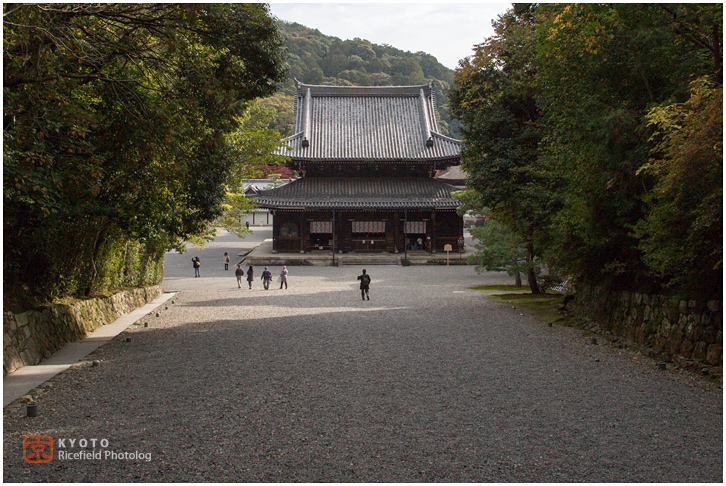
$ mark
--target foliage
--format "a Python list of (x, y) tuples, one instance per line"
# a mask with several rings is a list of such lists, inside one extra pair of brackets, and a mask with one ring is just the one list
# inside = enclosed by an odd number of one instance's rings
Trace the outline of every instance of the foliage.
[(138, 242), (147, 254), (162, 258), (163, 250), (202, 230), (218, 214), (230, 170), (237, 162), (225, 136), (237, 127), (246, 101), (272, 93), (284, 76), (282, 42), (265, 5), (259, 4), (5, 4), (4, 9), (4, 105), (3, 178), (5, 275), (4, 279), (5, 301), (30, 305), (66, 295), (87, 294), (119, 279), (103, 274), (105, 254), (130, 242)]
[(233, 152), (238, 163), (233, 166), (228, 177), (221, 215), (207, 226), (207, 235), (214, 235), (214, 228), (220, 227), (241, 237), (245, 236), (251, 232), (242, 222), (245, 214), (254, 207), (252, 201), (246, 197), (243, 191), (243, 181), (261, 177), (279, 178), (278, 174), (268, 175), (270, 169), (286, 161), (286, 157), (275, 155), (274, 152), (282, 145), (277, 131), (267, 127), (274, 115), (274, 110), (263, 105), (259, 100), (254, 100), (238, 119), (239, 127), (227, 136), (227, 144)]
[(520, 238), (505, 226), (493, 219), (488, 219), (484, 225), (475, 227), (470, 230), (471, 236), (479, 241), (474, 245), (479, 252), (469, 256), (469, 264), (476, 264), (476, 271), (506, 271), (510, 276), (515, 276), (517, 285), (521, 286), (520, 274), (533, 270), (536, 277), (540, 272), (540, 260), (533, 260)]
[[(470, 175), (470, 183), (500, 222), (521, 238), (528, 239), (550, 267), (563, 274), (608, 287), (649, 292), (663, 289), (708, 299), (722, 295), (722, 283), (713, 281), (713, 269), (720, 270), (721, 238), (715, 228), (720, 228), (721, 145), (717, 144), (720, 109), (718, 93), (689, 100), (689, 83), (705, 76), (720, 89), (722, 81), (722, 4), (517, 4), (495, 23), (496, 34), (478, 47), (476, 55), (457, 70), (455, 85), (450, 92), (453, 114), (464, 123), (463, 134), (468, 145), (462, 160)], [(684, 175), (702, 174), (697, 184)], [(684, 252), (684, 241), (695, 243)]]
[(639, 170), (655, 175), (656, 183), (652, 191), (646, 195), (648, 213), (636, 226), (635, 231), (646, 262), (658, 277), (665, 279), (671, 285), (682, 285), (704, 295), (720, 285), (723, 268), (722, 200), (723, 196), (723, 109), (722, 86), (715, 86), (704, 77), (692, 83), (691, 96), (687, 102), (652, 108), (646, 119), (657, 129), (651, 139), (656, 142), (653, 151), (659, 158), (650, 161)]
[[(507, 255), (499, 251), (488, 250), (476, 257), (485, 259), (487, 268), (502, 267), (505, 259), (516, 262), (520, 253), (513, 248), (522, 247), (528, 280), (533, 293), (539, 292), (534, 264), (539, 254), (535, 237), (537, 229), (543, 226), (548, 216), (548, 197), (536, 169), (537, 153), (541, 137), (537, 122), (540, 115), (531, 81), (529, 54), (521, 47), (531, 43), (533, 23), (530, 10), (517, 8), (502, 16), (495, 24), (495, 36), (477, 46), (474, 58), (463, 61), (457, 73), (455, 86), (449, 93), (453, 113), (463, 124), (462, 132), (468, 145), (462, 150), (462, 166), (469, 175), (467, 184), (477, 193), (481, 206), (490, 208), (494, 219), (506, 225), (511, 231), (503, 229), (497, 222), (491, 228), (479, 230), (483, 237), (497, 240), (499, 250), (507, 238), (511, 243)], [(512, 272), (520, 265), (511, 262)]]
[(288, 47), (290, 68), (288, 81), (284, 83), (282, 91), (264, 100), (263, 104), (276, 110), (277, 115), (270, 125), (284, 136), (292, 136), (293, 97), (295, 88), (293, 78), (308, 84), (354, 86), (418, 85), (434, 81), (439, 127), (442, 134), (455, 138), (459, 137), (459, 124), (450, 117), (446, 93), (453, 80), (453, 71), (440, 64), (432, 55), (422, 52), (414, 53), (400, 50), (388, 45), (380, 45), (358, 38), (347, 40), (325, 35), (316, 29), (311, 29), (296, 23), (278, 21), (278, 25)]

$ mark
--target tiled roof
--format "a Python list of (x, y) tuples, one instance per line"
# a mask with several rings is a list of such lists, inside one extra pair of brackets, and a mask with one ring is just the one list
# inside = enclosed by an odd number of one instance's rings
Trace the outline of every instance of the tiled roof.
[(429, 161), (458, 159), (463, 142), (449, 138), (439, 133), (432, 85), (393, 87), (354, 87), (322, 86), (298, 84), (295, 101), (293, 127), (294, 135), (284, 140), (293, 150), (281, 149), (276, 154), (288, 156), (295, 160), (330, 161)]
[(460, 166), (452, 166), (440, 171), (436, 174), (435, 178), (439, 179), (443, 181), (465, 181), (467, 176), (467, 175)]
[(431, 178), (348, 178), (306, 177), (292, 182), (284, 186), (262, 192), (256, 201), (258, 205), (269, 208), (328, 209), (412, 209), (455, 208), (462, 204), (451, 197), (451, 192), (457, 189), (449, 185)]

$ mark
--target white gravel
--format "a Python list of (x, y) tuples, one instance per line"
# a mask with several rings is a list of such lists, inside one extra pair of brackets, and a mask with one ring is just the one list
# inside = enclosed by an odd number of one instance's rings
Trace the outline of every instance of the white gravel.
[[(722, 390), (690, 375), (658, 370), (653, 361), (607, 345), (592, 346), (580, 331), (545, 324), (511, 306), (495, 304), (468, 287), (485, 283), (509, 283), (505, 274), (476, 275), (472, 267), (415, 267), (371, 266), (371, 301), (361, 301), (357, 283), (358, 267), (290, 267), (289, 290), (264, 290), (258, 279), (253, 290), (237, 288), (232, 268), (224, 273), (221, 254), (238, 249), (239, 242), (229, 235), (202, 252), (168, 256), (164, 289), (180, 292), (159, 317), (149, 316), (60, 377), (38, 399), (39, 417), (26, 419), (23, 407), (4, 410), (4, 481), (9, 482), (186, 482), (191, 481), (294, 482), (723, 482)], [(22, 457), (22, 440), (26, 434), (47, 434), (57, 439), (106, 438), (112, 450), (151, 453), (151, 460), (54, 460), (47, 464), (26, 464)], [(196, 253), (202, 258), (202, 278), (194, 278), (190, 259)], [(90, 367), (91, 359), (101, 359), (101, 367)]]

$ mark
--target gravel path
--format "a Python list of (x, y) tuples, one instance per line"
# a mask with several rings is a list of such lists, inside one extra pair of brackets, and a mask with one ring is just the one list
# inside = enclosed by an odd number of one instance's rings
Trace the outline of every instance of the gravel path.
[[(367, 267), (372, 277), (371, 301), (361, 301), (355, 278), (360, 267), (290, 267), (290, 289), (264, 291), (258, 279), (253, 290), (238, 289), (232, 271), (223, 271), (221, 253), (237, 249), (235, 238), (227, 236), (201, 252), (203, 278), (194, 278), (189, 255), (168, 255), (164, 289), (180, 291), (168, 308), (127, 330), (89, 359), (102, 359), (100, 368), (82, 362), (58, 377), (38, 400), (40, 417), (24, 418), (24, 409), (6, 408), (4, 415), (4, 480), (12, 482), (224, 481), (259, 482), (723, 482), (722, 390), (690, 375), (658, 370), (652, 361), (606, 345), (591, 346), (580, 331), (544, 324), (517, 309), (493, 303), (469, 287), (479, 284), (510, 282), (506, 274), (477, 275), (470, 267)], [(26, 434), (47, 434), (56, 439), (108, 439), (108, 450), (143, 454), (139, 459), (54, 460), (47, 464), (25, 464), (21, 444)]]

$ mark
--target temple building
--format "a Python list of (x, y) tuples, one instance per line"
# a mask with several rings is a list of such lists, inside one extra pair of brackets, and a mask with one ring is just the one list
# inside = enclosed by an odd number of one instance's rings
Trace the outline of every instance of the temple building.
[(463, 234), (463, 219), (455, 212), (460, 203), (451, 196), (454, 187), (434, 178), (436, 172), (459, 163), (462, 142), (439, 134), (433, 85), (394, 87), (346, 87), (297, 84), (294, 110), (293, 135), (283, 141), (289, 148), (281, 148), (276, 154), (290, 157), (289, 165), (301, 177), (285, 186), (260, 192), (256, 204), (273, 212), (273, 251), (280, 252), (401, 252), (408, 250), (444, 251), (446, 244), (456, 249)]

